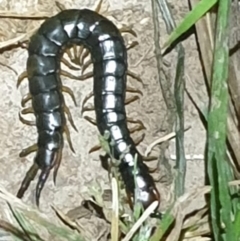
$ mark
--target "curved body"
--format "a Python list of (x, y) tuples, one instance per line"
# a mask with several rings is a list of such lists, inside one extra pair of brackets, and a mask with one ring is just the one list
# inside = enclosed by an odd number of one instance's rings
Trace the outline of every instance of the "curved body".
[[(111, 152), (116, 159), (121, 159), (121, 163), (119, 169), (126, 187), (128, 194), (134, 196), (135, 200), (140, 201), (145, 208), (154, 201), (159, 199), (159, 195), (157, 191), (153, 180), (149, 173), (148, 167), (144, 164), (141, 155), (137, 150), (131, 137), (126, 122), (126, 115), (124, 102), (125, 98), (126, 84), (127, 60), (127, 51), (121, 34), (114, 24), (102, 16), (90, 10), (86, 9), (78, 10), (73, 9), (71, 10), (65, 10), (58, 14), (46, 20), (32, 37), (28, 48), (29, 56), (27, 63), (27, 68), (30, 92), (38, 130), (38, 149), (35, 161), (42, 171), (42, 177), (39, 178), (39, 186), (41, 190), (48, 175), (44, 170), (49, 170), (56, 165), (56, 158), (63, 147), (63, 138), (64, 126), (66, 122), (63, 109), (64, 105), (64, 99), (61, 91), (60, 68), (60, 61), (65, 48), (74, 43), (75, 44), (83, 45), (90, 50), (94, 68), (94, 100), (97, 124), (100, 134), (103, 135), (106, 131), (110, 133), (109, 143), (114, 142)], [(136, 182), (138, 192), (134, 193), (135, 188), (133, 175), (134, 163), (134, 158), (137, 153)]]

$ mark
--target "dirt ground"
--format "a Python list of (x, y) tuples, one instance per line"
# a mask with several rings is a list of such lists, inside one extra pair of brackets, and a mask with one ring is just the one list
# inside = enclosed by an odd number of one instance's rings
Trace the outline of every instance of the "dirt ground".
[[(88, 150), (98, 142), (97, 135), (97, 128), (85, 120), (81, 115), (80, 110), (84, 97), (92, 90), (92, 79), (82, 82), (63, 78), (64, 83), (74, 90), (78, 106), (74, 106), (69, 96), (65, 95), (66, 101), (70, 109), (75, 123), (78, 129), (78, 133), (69, 125), (74, 148), (76, 153), (72, 153), (67, 143), (64, 148), (62, 162), (58, 174), (56, 187), (50, 176), (42, 193), (41, 204), (41, 211), (52, 214), (51, 204), (65, 212), (79, 205), (82, 200), (89, 197), (89, 189), (98, 182), (102, 188), (109, 188), (109, 183), (107, 173), (101, 166), (98, 158), (99, 152), (88, 154)], [(131, 85), (142, 90), (143, 96), (137, 101), (127, 106), (127, 110), (130, 117), (140, 119), (146, 126), (144, 142), (139, 145), (139, 150), (143, 153), (148, 145), (158, 138), (167, 134), (162, 131), (162, 127), (167, 110), (164, 104), (158, 80), (156, 64), (153, 49), (153, 29), (151, 13), (151, 2), (143, 0), (125, 1), (109, 0), (109, 12), (120, 21), (131, 25), (137, 33), (139, 45), (129, 51), (129, 68), (141, 76), (144, 82), (144, 86), (129, 78)], [(27, 50), (19, 47), (1, 53), (0, 62), (14, 69), (16, 73), (5, 66), (1, 66), (1, 85), (0, 92), (1, 98), (0, 121), (0, 147), (1, 151), (0, 160), (0, 185), (15, 195), (25, 174), (32, 164), (34, 153), (24, 158), (20, 158), (19, 153), (22, 149), (35, 143), (37, 137), (35, 127), (25, 125), (19, 121), (18, 113), (21, 109), (21, 99), (27, 92), (27, 80), (23, 82), (19, 89), (16, 88), (17, 76), (25, 70), (27, 54)], [(190, 128), (185, 134), (185, 150), (188, 160), (187, 164), (186, 191), (190, 191), (204, 183), (204, 164), (202, 159), (205, 139), (205, 133), (196, 110), (186, 95), (185, 104), (185, 126)], [(195, 36), (191, 35), (184, 43), (186, 50), (186, 64), (185, 62), (187, 81), (191, 80), (194, 84), (194, 88), (201, 89), (203, 78), (197, 51)], [(0, 0), (0, 10), (4, 10), (21, 13), (45, 11), (52, 14), (58, 11), (53, 1), (11, 0)], [(38, 25), (40, 20), (7, 19), (1, 19), (0, 34), (0, 40), (5, 41), (15, 37)], [(183, 18), (188, 11), (187, 1), (181, 1), (171, 0), (171, 7), (177, 24)], [(162, 209), (164, 210), (172, 195), (172, 185), (159, 182), (158, 186), (162, 193)], [(85, 7), (92, 8), (95, 1), (60, 0), (67, 8), (80, 8)], [(168, 70), (170, 81), (174, 79), (175, 57), (174, 51), (166, 57), (170, 64)], [(36, 179), (31, 185), (24, 197), (24, 202), (33, 203)], [(171, 140), (167, 155), (174, 166), (175, 147), (174, 140)], [(166, 40), (167, 36), (164, 23), (160, 19), (161, 37), (161, 44)], [(26, 115), (28, 119), (35, 118), (30, 115)], [(128, 40), (134, 38), (128, 36)], [(137, 64), (142, 57), (141, 63)], [(5, 212), (0, 211), (1, 215)]]

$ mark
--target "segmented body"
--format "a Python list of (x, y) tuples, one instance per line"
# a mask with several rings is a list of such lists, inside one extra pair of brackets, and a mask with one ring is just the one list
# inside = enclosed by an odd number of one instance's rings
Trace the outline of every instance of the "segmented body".
[[(121, 163), (119, 169), (126, 187), (127, 192), (137, 200), (141, 202), (145, 208), (154, 201), (159, 199), (159, 195), (147, 166), (143, 162), (142, 157), (135, 147), (126, 124), (125, 99), (126, 83), (127, 61), (127, 51), (121, 34), (114, 24), (102, 16), (90, 10), (86, 9), (78, 10), (73, 9), (71, 10), (65, 10), (53, 17), (46, 20), (41, 26), (35, 35), (30, 40), (28, 52), (29, 56), (27, 63), (27, 68), (30, 92), (38, 130), (38, 149), (35, 161), (42, 172), (39, 178), (37, 190), (37, 198), (39, 198), (41, 190), (48, 175), (51, 168), (54, 167), (59, 160), (63, 146), (63, 138), (64, 126), (66, 122), (63, 109), (64, 101), (61, 89), (61, 82), (59, 77), (61, 56), (65, 48), (72, 44), (77, 44), (82, 45), (90, 50), (94, 68), (94, 100), (97, 124), (100, 134), (103, 135), (107, 131), (110, 135), (109, 142), (115, 143), (111, 146), (111, 151), (116, 159), (121, 159)], [(138, 192), (134, 196), (135, 185), (133, 176), (135, 155), (137, 155), (136, 178), (136, 184), (138, 188)]]

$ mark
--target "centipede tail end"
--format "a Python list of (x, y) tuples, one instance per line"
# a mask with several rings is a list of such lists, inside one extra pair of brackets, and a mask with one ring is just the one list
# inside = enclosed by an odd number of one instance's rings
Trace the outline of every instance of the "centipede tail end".
[(43, 188), (50, 173), (51, 169), (52, 168), (48, 168), (43, 170), (42, 170), (40, 174), (36, 188), (35, 198), (36, 202), (36, 204), (39, 208), (40, 201), (40, 198), (41, 192)]
[(19, 190), (18, 191), (16, 196), (19, 198), (22, 198), (25, 192), (28, 188), (32, 180), (34, 180), (35, 177), (38, 171), (38, 167), (35, 162), (31, 167), (26, 174), (26, 175), (24, 179), (22, 182), (22, 183)]

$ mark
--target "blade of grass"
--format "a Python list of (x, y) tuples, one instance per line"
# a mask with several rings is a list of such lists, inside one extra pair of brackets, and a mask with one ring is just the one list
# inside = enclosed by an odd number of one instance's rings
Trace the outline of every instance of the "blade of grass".
[(207, 12), (216, 4), (218, 0), (201, 0), (195, 7), (192, 11), (188, 13), (184, 19), (172, 33), (169, 37), (165, 44), (163, 45), (162, 52), (165, 52), (167, 48), (169, 48), (172, 43), (176, 41), (179, 37), (193, 26), (203, 15)]
[(231, 214), (232, 208), (231, 203), (231, 199), (229, 194), (228, 181), (226, 173), (226, 169), (229, 168), (226, 161), (226, 137), (228, 108), (228, 93), (227, 82), (228, 74), (229, 54), (228, 43), (229, 35), (228, 37), (229, 29), (229, 18), (230, 0), (219, 0), (216, 34), (216, 37), (213, 66), (212, 85), (211, 90), (210, 105), (208, 118), (207, 149), (207, 156), (208, 162), (207, 167), (209, 180), (212, 187), (210, 200), (211, 210), (212, 226), (215, 240), (220, 240), (225, 239), (221, 234), (221, 221), (226, 226), (226, 240), (230, 240), (234, 241), (233, 226), (231, 221)]
[(3, 220), (0, 220), (0, 229), (4, 230), (7, 233), (5, 234), (10, 234), (15, 241), (32, 241), (29, 239), (30, 238), (26, 236), (24, 232), (16, 227), (10, 223)]
[[(172, 81), (168, 79), (166, 73), (164, 69), (163, 60), (161, 52), (160, 43), (160, 30), (159, 26), (160, 26), (158, 19), (158, 9), (156, 0), (151, 0), (152, 8), (152, 14), (154, 29), (154, 36), (155, 54), (156, 58), (158, 75), (158, 79), (160, 86), (165, 105), (167, 110), (165, 120), (161, 124), (166, 133), (171, 133), (174, 125), (175, 117), (175, 110), (176, 108), (174, 100), (174, 96), (172, 92)], [(167, 141), (163, 143), (162, 142), (160, 146), (159, 144), (160, 154), (158, 158), (160, 167), (161, 166), (165, 169), (167, 178), (171, 181), (173, 180), (172, 168), (165, 154), (167, 149), (169, 146), (169, 142)]]
[(150, 241), (158, 241), (162, 239), (162, 238), (166, 233), (174, 221), (174, 217), (172, 216), (171, 212), (173, 205), (171, 205), (171, 206), (163, 216), (162, 220), (160, 221), (158, 226), (155, 232), (151, 238), (150, 237)]
[(26, 219), (24, 215), (23, 215), (15, 209), (13, 207), (9, 202), (8, 204), (9, 208), (12, 214), (19, 225), (23, 231), (25, 235), (25, 236), (29, 238), (29, 240), (34, 241), (43, 241), (37, 233), (37, 232), (31, 223)]
[(36, 215), (36, 212), (25, 210), (20, 210), (19, 208), (18, 212), (20, 212), (24, 213), (24, 216), (37, 223), (37, 224), (42, 226), (47, 229), (47, 231), (55, 236), (67, 239), (69, 241), (84, 241), (84, 239), (74, 230), (70, 230), (64, 227), (61, 227), (57, 226), (53, 223), (38, 215)]
[[(180, 42), (176, 47), (176, 51), (178, 52), (177, 63), (176, 73), (174, 87), (174, 91), (176, 111), (176, 123), (175, 127), (176, 131), (176, 166), (178, 170), (176, 179), (175, 180), (175, 198), (176, 198), (184, 194), (185, 181), (186, 167), (186, 162), (184, 146), (184, 86), (185, 88), (184, 72), (185, 52), (183, 47)], [(169, 34), (172, 32), (176, 25), (174, 21), (173, 17), (166, 1), (167, 0), (158, 0), (158, 5), (163, 17), (163, 19), (166, 25), (167, 31)]]

